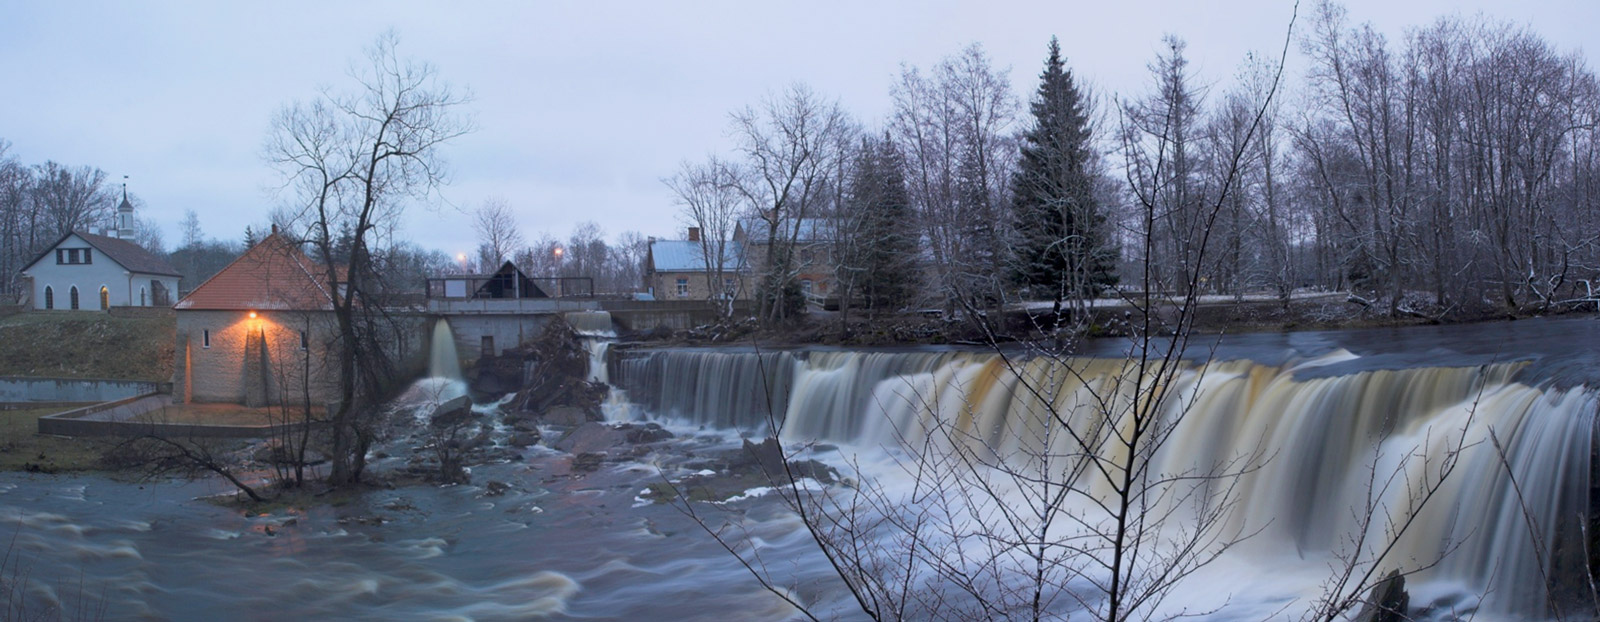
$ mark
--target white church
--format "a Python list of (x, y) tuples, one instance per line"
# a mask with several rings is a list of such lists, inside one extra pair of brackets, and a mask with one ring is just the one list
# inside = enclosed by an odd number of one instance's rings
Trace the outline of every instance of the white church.
[(68, 232), (20, 271), (30, 280), (30, 305), (35, 310), (106, 311), (113, 307), (171, 307), (175, 302), (180, 275), (167, 261), (147, 251), (133, 242), (134, 233), (133, 208), (125, 195), (117, 210), (115, 237), (80, 231)]

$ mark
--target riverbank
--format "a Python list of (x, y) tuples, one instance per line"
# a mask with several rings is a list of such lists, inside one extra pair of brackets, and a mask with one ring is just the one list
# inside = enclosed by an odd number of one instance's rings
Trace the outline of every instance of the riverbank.
[[(771, 347), (879, 347), (913, 345), (987, 345), (993, 341), (1012, 343), (1039, 340), (1054, 322), (1049, 302), (1010, 306), (986, 327), (970, 320), (948, 317), (936, 310), (871, 318), (858, 311), (847, 317), (839, 312), (815, 310), (779, 326), (765, 326), (752, 319), (679, 331), (661, 329), (627, 334), (623, 339), (656, 345), (695, 346), (754, 344)], [(1474, 311), (1436, 309), (1419, 304), (1403, 307), (1404, 311), (1393, 316), (1345, 293), (1303, 293), (1286, 302), (1273, 297), (1255, 296), (1239, 299), (1217, 296), (1202, 297), (1192, 317), (1191, 336), (1212, 336), (1229, 334), (1402, 328), (1416, 326), (1449, 326), (1550, 317), (1596, 317), (1595, 311), (1556, 310), (1511, 312), (1485, 309)], [(1128, 337), (1143, 324), (1134, 306), (1119, 300), (1100, 300), (1091, 305), (1082, 321), (1080, 338)], [(1158, 334), (1169, 334), (1177, 314), (1175, 303), (1160, 305), (1156, 325)]]

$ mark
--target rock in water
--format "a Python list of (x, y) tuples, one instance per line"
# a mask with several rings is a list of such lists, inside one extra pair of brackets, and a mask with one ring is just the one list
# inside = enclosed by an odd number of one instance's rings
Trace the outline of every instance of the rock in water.
[(430, 424), (437, 427), (445, 427), (459, 423), (470, 417), (471, 413), (471, 399), (466, 396), (460, 396), (440, 403), (435, 409), (430, 419)]
[(1405, 589), (1405, 578), (1395, 570), (1391, 570), (1382, 580), (1373, 587), (1369, 598), (1359, 614), (1354, 618), (1355, 622), (1407, 622), (1411, 619), (1406, 614), (1409, 607), (1409, 596)]

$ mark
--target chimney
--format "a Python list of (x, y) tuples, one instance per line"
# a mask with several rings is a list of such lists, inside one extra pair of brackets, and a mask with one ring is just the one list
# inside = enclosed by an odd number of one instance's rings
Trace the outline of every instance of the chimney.
[(274, 224), (271, 224), (271, 234), (275, 236), (278, 232), (278, 226), (276, 223), (272, 223)]
[(693, 242), (700, 242), (700, 227), (688, 227), (688, 241)]

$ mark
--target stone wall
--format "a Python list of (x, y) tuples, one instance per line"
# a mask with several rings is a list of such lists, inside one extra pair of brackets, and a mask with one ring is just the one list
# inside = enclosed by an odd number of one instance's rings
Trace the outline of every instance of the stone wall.
[[(649, 282), (654, 298), (658, 301), (707, 301), (711, 296), (705, 272), (658, 272), (652, 274)], [(729, 271), (724, 274), (724, 279), (733, 279), (736, 299), (742, 300), (751, 298), (750, 282), (743, 275)], [(677, 287), (679, 278), (685, 280), (686, 290), (681, 296)]]
[(326, 354), (337, 333), (331, 313), (260, 311), (254, 319), (245, 311), (203, 311), (183, 310), (177, 312), (174, 397), (177, 401), (240, 403), (251, 407), (300, 402), (308, 391), (312, 404), (324, 405), (337, 394), (332, 358)]
[(116, 380), (70, 379), (18, 377), (0, 377), (0, 403), (82, 403), (116, 401), (159, 391), (160, 383)]

